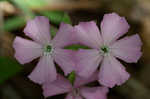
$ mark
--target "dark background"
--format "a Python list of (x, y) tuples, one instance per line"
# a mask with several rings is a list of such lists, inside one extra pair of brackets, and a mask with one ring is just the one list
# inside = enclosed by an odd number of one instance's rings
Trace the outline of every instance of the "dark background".
[[(70, 23), (65, 16), (66, 15), (68, 16), (74, 26), (81, 21), (88, 21), (92, 20), (96, 21), (99, 26), (104, 14), (107, 13), (117, 12), (120, 16), (124, 16), (127, 20), (130, 25), (130, 29), (127, 35), (138, 33), (141, 37), (143, 44), (142, 49), (143, 55), (137, 64), (129, 64), (121, 62), (126, 66), (127, 70), (131, 75), (131, 77), (126, 83), (121, 86), (117, 86), (110, 90), (108, 95), (108, 99), (150, 99), (150, 40), (150, 0), (58, 0), (56, 3), (56, 0), (51, 0), (45, 5), (39, 2), (42, 0), (32, 0), (29, 2), (33, 1), (29, 7), (24, 4), (24, 1), (30, 1), (28, 0), (1, 0), (0, 3), (0, 99), (44, 99), (41, 87), (28, 79), (27, 77), (30, 73), (36, 64), (38, 59), (30, 63), (24, 65), (20, 65), (14, 58), (14, 51), (12, 47), (12, 43), (15, 37), (19, 36), (27, 38), (23, 33), (23, 30), (27, 20), (31, 19), (35, 15), (42, 15), (49, 16), (50, 21), (53, 28), (51, 32), (54, 33), (59, 26), (60, 22), (64, 21)], [(63, 99), (64, 95), (55, 96), (48, 99)], [(63, 20), (63, 18), (64, 17), (67, 19)], [(53, 3), (49, 2), (54, 1)]]

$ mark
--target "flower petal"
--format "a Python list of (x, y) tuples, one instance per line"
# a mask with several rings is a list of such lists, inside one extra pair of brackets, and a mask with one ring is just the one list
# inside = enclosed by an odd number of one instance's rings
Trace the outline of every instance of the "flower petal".
[(90, 88), (88, 87), (84, 87), (80, 89), (82, 96), (86, 99), (107, 99), (108, 88), (104, 87), (92, 87)]
[(50, 42), (50, 26), (48, 18), (47, 18), (43, 16), (38, 16), (34, 19), (29, 21), (28, 22), (24, 30), (24, 33), (28, 36), (30, 37), (35, 41), (42, 44), (45, 44)]
[(51, 82), (57, 79), (56, 78), (57, 75), (53, 60), (51, 56), (49, 55), (46, 56), (42, 56), (39, 62), (35, 68), (32, 72), (28, 77), (33, 81), (36, 83), (41, 84), (45, 83), (46, 82)]
[(102, 41), (101, 37), (100, 32), (95, 22), (93, 21), (89, 21), (91, 22), (80, 22), (80, 24), (76, 26), (75, 25), (75, 30), (77, 33), (77, 35), (79, 42), (80, 43), (87, 46), (94, 48), (99, 48), (102, 43)]
[(99, 65), (101, 60), (102, 60), (103, 57), (100, 55), (98, 50), (94, 49), (84, 50), (81, 49), (77, 52), (76, 57), (77, 72), (78, 75), (82, 77), (86, 77), (86, 78), (90, 76), (95, 72)]
[(67, 46), (72, 44), (76, 44), (77, 43), (76, 32), (74, 32), (74, 30), (72, 26), (68, 24), (61, 23), (60, 27), (56, 35), (52, 41), (53, 46), (55, 47), (59, 47), (59, 48)]
[(120, 85), (123, 84), (127, 79), (128, 81), (129, 75), (125, 70), (125, 69), (119, 61), (114, 58), (116, 57), (110, 56), (106, 56), (104, 59), (100, 69), (99, 76), (99, 80), (100, 84), (104, 85), (104, 86), (112, 88), (113, 87), (116, 85)]
[(61, 68), (64, 72), (65, 74), (66, 75), (71, 72), (75, 69), (75, 66), (74, 55), (76, 52), (71, 50), (61, 49), (57, 48), (56, 50), (55, 48), (54, 54), (54, 58), (56, 62)]
[(101, 23), (101, 30), (103, 38), (105, 43), (108, 44), (113, 41), (117, 40), (119, 37), (123, 35), (128, 31), (129, 27), (128, 23), (127, 22), (124, 17), (120, 17), (118, 14), (114, 13), (109, 13), (111, 14), (105, 14)]
[(15, 50), (15, 58), (22, 64), (28, 63), (29, 62), (38, 57), (42, 55), (42, 48), (40, 44), (39, 46), (39, 44), (29, 40), (24, 39), (20, 37), (16, 37), (13, 43), (13, 47)]
[(42, 87), (43, 89), (43, 93), (45, 97), (53, 96), (56, 95), (66, 93), (72, 90), (72, 86), (68, 80), (62, 76), (58, 74), (57, 77), (58, 78), (54, 81), (50, 83), (51, 82), (48, 82), (44, 83)]
[(141, 49), (141, 47), (142, 43), (138, 34), (128, 37), (126, 37), (122, 39), (117, 41), (111, 46), (113, 55), (127, 62), (132, 63), (130, 62), (134, 62), (136, 63), (138, 61), (142, 54)]
[(77, 75), (76, 74), (76, 78), (74, 83), (74, 87), (77, 88), (83, 85), (85, 85), (94, 81), (98, 80), (98, 71), (94, 72), (91, 76), (87, 78), (81, 77)]
[(70, 92), (66, 97), (65, 99), (84, 99), (80, 96), (73, 96), (72, 92), (71, 94)]

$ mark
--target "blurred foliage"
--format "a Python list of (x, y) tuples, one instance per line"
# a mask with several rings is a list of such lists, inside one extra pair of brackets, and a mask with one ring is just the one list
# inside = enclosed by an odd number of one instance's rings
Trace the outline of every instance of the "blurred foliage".
[(20, 8), (21, 11), (23, 11), (23, 14), (27, 17), (34, 17), (34, 13), (32, 13), (32, 11), (28, 8), (30, 7), (26, 4), (25, 0), (10, 0), (15, 4), (16, 4), (17, 7)]
[(17, 73), (21, 71), (22, 68), (20, 64), (14, 60), (10, 58), (6, 57), (4, 57), (0, 56), (0, 83), (4, 82), (4, 81), (13, 76)]
[(4, 27), (3, 25), (4, 30), (9, 31), (10, 31), (23, 27), (25, 24), (26, 23), (24, 18), (19, 16), (15, 16), (15, 17), (10, 18), (4, 22)]
[(28, 6), (31, 7), (39, 7), (43, 6), (47, 4), (46, 1), (47, 0), (19, 0), (24, 2), (27, 3)]
[(51, 25), (50, 28), (50, 33), (52, 37), (53, 38), (56, 34), (58, 30), (57, 28)]
[[(149, 99), (149, 97), (150, 79), (145, 79), (146, 75), (149, 75), (150, 65), (149, 67), (150, 61), (149, 62), (150, 56), (149, 52), (150, 46), (150, 42), (149, 38), (150, 34), (150, 23), (150, 13), (149, 15), (150, 9), (150, 1), (148, 0), (131, 0), (123, 1), (115, 0), (117, 1), (107, 0), (99, 0), (101, 5), (101, 9), (84, 11), (78, 12), (74, 12), (71, 10), (69, 14), (75, 13), (71, 17), (75, 20), (72, 20), (74, 23), (78, 23), (80, 21), (93, 20), (97, 19), (100, 23), (100, 21), (104, 13), (117, 12), (119, 15), (124, 16), (128, 19), (130, 25), (133, 32), (137, 32), (141, 35), (143, 42), (144, 46), (143, 47), (144, 52), (143, 57), (145, 58), (142, 58), (144, 62), (140, 63), (137, 64), (137, 68), (133, 67), (133, 72), (131, 72), (133, 76), (134, 76), (133, 73), (136, 72), (136, 77), (131, 77), (134, 79), (130, 79), (126, 84), (125, 86), (117, 87), (122, 89), (113, 90), (114, 93), (118, 93), (120, 94), (115, 94), (115, 98), (109, 98), (112, 99), (125, 99), (125, 97), (120, 98), (116, 98), (117, 95), (123, 95), (127, 97), (127, 99)], [(6, 31), (9, 31), (8, 35), (18, 32), (18, 30), (23, 30), (23, 28), (27, 22), (29, 20), (35, 17), (36, 16), (45, 16), (49, 18), (51, 24), (50, 29), (52, 37), (54, 37), (58, 31), (58, 27), (61, 22), (72, 24), (71, 20), (67, 12), (69, 10), (65, 11), (61, 11), (63, 10), (60, 6), (60, 11), (54, 11), (48, 10), (50, 9), (44, 10), (48, 7), (44, 5), (48, 5), (47, 1), (52, 1), (50, 0), (0, 0), (0, 2), (2, 1), (6, 1), (10, 2), (15, 9), (15, 13), (7, 14), (4, 13), (3, 24), (4, 33), (6, 34), (5, 30)], [(0, 56), (0, 84), (7, 80), (22, 70), (22, 66), (13, 59), (11, 59), (5, 56), (5, 57)], [(65, 47), (65, 49), (77, 50), (81, 48), (84, 49), (90, 49), (86, 46), (78, 45), (73, 45)], [(2, 50), (1, 44), (5, 45), (6, 47), (10, 48), (11, 46), (6, 43), (9, 39), (11, 43), (12, 41), (9, 36), (7, 37), (9, 38), (0, 41), (0, 47)], [(75, 73), (73, 72), (69, 74), (68, 78), (72, 83), (75, 79)], [(21, 81), (21, 85), (16, 84), (19, 86), (23, 85), (26, 86), (20, 89), (22, 90), (26, 87), (32, 88), (31, 86), (27, 86), (26, 84), (22, 84), (22, 80)], [(64, 7), (70, 9), (73, 7), (67, 1), (68, 5)], [(89, 0), (69, 0), (72, 1), (91, 1)], [(28, 90), (28, 92), (32, 95), (34, 91)], [(45, 9), (33, 9), (38, 7), (41, 8), (43, 7)], [(26, 98), (31, 99), (41, 99), (39, 98), (30, 98), (26, 97)], [(144, 95), (148, 96), (148, 98), (144, 98)], [(138, 71), (138, 67), (142, 68)], [(84, 6), (81, 3), (80, 7)], [(93, 6), (90, 2), (91, 7), (94, 7)], [(8, 50), (7, 49), (6, 53), (10, 51)], [(128, 68), (132, 69), (132, 66)], [(21, 76), (22, 77), (21, 79), (25, 79)], [(132, 64), (130, 65), (134, 65), (136, 64)], [(24, 34), (20, 35), (23, 36)], [(140, 80), (140, 83), (136, 83), (139, 82)], [(75, 5), (74, 8), (76, 8)], [(92, 0), (95, 1), (97, 0)], [(87, 3), (82, 3), (85, 4)], [(139, 27), (136, 26), (138, 25)], [(138, 80), (133, 80), (136, 79)], [(134, 93), (136, 94), (131, 94)], [(1, 99), (1, 94), (0, 97)]]
[(60, 11), (43, 11), (39, 13), (42, 14), (40, 15), (47, 16), (49, 18), (52, 23), (57, 24), (58, 24), (58, 25), (62, 22), (66, 23), (71, 24), (71, 20), (67, 13)]

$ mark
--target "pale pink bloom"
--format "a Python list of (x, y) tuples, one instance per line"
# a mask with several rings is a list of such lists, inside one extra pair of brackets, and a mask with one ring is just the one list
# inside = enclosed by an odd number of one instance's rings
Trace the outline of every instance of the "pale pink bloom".
[(35, 68), (29, 76), (30, 79), (35, 82), (41, 84), (48, 80), (49, 82), (56, 80), (57, 75), (55, 66), (54, 65), (54, 61), (59, 65), (66, 75), (74, 70), (74, 64), (72, 56), (73, 58), (74, 51), (70, 50), (63, 49), (63, 47), (75, 43), (75, 37), (73, 32), (73, 28), (71, 25), (62, 23), (56, 35), (53, 40), (51, 40), (50, 31), (50, 26), (49, 21), (46, 17), (42, 16), (38, 16), (34, 19), (29, 21), (26, 26), (24, 30), (24, 32), (27, 36), (31, 38), (33, 40), (30, 40), (24, 39), (20, 37), (16, 37), (14, 41), (13, 46), (15, 50), (15, 58), (22, 64), (28, 63), (37, 58), (40, 57), (40, 61), (39, 62)]
[(87, 84), (96, 80), (97, 78), (97, 73), (94, 73), (91, 77), (86, 79), (84, 78), (82, 78), (78, 76), (76, 76), (76, 81), (75, 79), (74, 87), (67, 79), (60, 75), (58, 75), (57, 80), (51, 83), (47, 83), (43, 84), (43, 91), (44, 91), (43, 93), (45, 97), (48, 97), (60, 94), (68, 93), (65, 99), (105, 99), (107, 98), (108, 88), (104, 87), (90, 87), (84, 86)]
[(122, 59), (126, 62), (131, 63), (136, 63), (142, 55), (141, 50), (141, 46), (142, 44), (139, 35), (137, 34), (120, 39), (119, 38), (123, 36), (128, 30), (129, 26), (127, 22), (124, 17), (120, 17), (119, 15), (115, 13), (110, 13), (112, 14), (105, 14), (100, 26), (101, 30), (101, 34), (95, 22), (94, 21), (88, 22), (81, 22), (79, 25), (75, 26), (76, 31), (78, 35), (78, 39), (80, 43), (80, 44), (88, 46), (94, 49), (80, 49), (77, 54), (77, 72), (80, 76), (85, 77), (89, 77), (93, 72), (97, 70), (101, 62), (101, 66), (99, 72), (99, 82), (103, 85), (107, 86), (108, 87), (112, 87), (116, 85), (120, 85), (124, 83), (129, 77), (129, 75), (126, 71), (124, 67), (122, 65), (116, 58)]

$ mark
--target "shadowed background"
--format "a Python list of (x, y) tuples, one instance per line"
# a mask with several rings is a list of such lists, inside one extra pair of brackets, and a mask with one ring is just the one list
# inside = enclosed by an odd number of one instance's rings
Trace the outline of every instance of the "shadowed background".
[[(33, 18), (34, 16), (39, 15), (47, 16), (49, 18), (51, 25), (51, 32), (53, 36), (54, 36), (58, 28), (60, 23), (63, 22), (75, 25), (82, 21), (88, 21), (92, 20), (96, 21), (99, 26), (104, 14), (114, 12), (118, 13), (120, 16), (124, 16), (127, 20), (131, 27), (127, 35), (132, 35), (130, 34), (138, 33), (141, 37), (143, 43), (142, 52), (143, 50), (143, 55), (137, 64), (127, 64), (122, 62), (126, 67), (128, 72), (131, 74), (131, 78), (127, 82), (121, 86), (117, 86), (110, 90), (108, 95), (108, 99), (150, 99), (150, 76), (149, 78), (150, 72), (150, 0), (1, 0), (0, 3), (0, 99), (44, 99), (41, 87), (28, 79), (27, 77), (30, 73), (36, 64), (39, 59), (35, 60), (28, 64), (22, 65), (17, 62), (14, 57), (14, 51), (12, 47), (12, 43), (15, 37), (16, 36), (20, 36), (25, 38), (29, 38), (24, 35), (23, 30), (27, 21)], [(61, 99), (65, 95), (55, 96), (48, 99)]]

